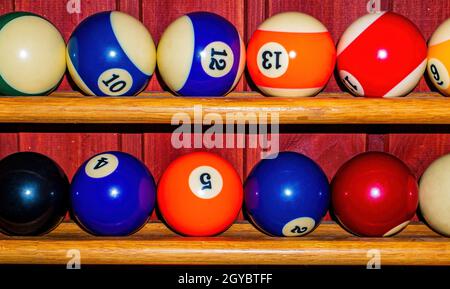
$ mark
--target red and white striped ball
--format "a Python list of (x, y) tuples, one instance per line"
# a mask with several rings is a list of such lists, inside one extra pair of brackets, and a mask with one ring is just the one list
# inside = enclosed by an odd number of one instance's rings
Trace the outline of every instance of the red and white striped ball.
[(398, 14), (391, 12), (381, 12), (365, 15), (358, 19), (347, 28), (340, 40), (337, 47), (337, 67), (341, 80), (352, 93), (359, 96), (374, 97), (396, 97), (406, 95), (416, 87), (426, 69), (427, 49), (426, 42), (419, 30), (410, 20)]

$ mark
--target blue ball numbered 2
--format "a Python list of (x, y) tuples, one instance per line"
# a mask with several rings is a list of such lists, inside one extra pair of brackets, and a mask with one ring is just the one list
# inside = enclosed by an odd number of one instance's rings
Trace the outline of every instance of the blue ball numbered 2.
[(129, 15), (118, 11), (103, 12), (92, 15), (81, 22), (70, 37), (67, 48), (67, 59), (70, 75), (79, 88), (88, 95), (109, 96), (135, 95), (145, 88), (154, 71), (156, 63), (156, 49), (151, 35), (141, 22)]
[(158, 45), (157, 60), (160, 73), (167, 86), (175, 93), (186, 96), (223, 96), (233, 89), (241, 77), (245, 64), (245, 48), (242, 40), (236, 28), (226, 19), (218, 15), (207, 12), (194, 12), (183, 16), (174, 21), (164, 32)]
[(254, 224), (265, 233), (276, 236), (301, 236), (309, 233), (315, 229), (327, 212), (330, 200), (329, 184), (326, 176), (322, 170), (314, 161), (303, 155), (293, 152), (280, 152), (277, 157), (264, 159), (253, 168), (245, 183), (245, 204), (248, 215)]

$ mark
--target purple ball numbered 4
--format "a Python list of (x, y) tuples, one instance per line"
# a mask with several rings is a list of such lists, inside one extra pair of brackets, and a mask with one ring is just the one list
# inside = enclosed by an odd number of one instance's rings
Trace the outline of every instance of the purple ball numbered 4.
[(155, 206), (156, 188), (152, 175), (142, 162), (127, 153), (112, 151), (114, 152), (105, 152), (94, 156), (85, 162), (77, 171), (72, 181), (71, 190), (71, 197), (72, 213), (79, 225), (91, 234), (105, 236), (122, 236), (129, 235), (139, 230), (148, 220)]
[(207, 12), (194, 12), (180, 17), (170, 24), (164, 32), (160, 40), (157, 51), (157, 63), (159, 71), (166, 85), (176, 94), (186, 96), (222, 96), (231, 91), (239, 81), (245, 66), (245, 46), (236, 28), (226, 19), (216, 14)]

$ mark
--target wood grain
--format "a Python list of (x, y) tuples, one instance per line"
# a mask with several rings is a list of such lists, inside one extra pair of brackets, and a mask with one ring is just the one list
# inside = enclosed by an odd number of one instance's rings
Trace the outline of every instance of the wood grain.
[[(281, 124), (450, 124), (450, 103), (446, 98), (433, 94), (414, 94), (404, 98), (380, 99), (354, 98), (344, 94), (323, 94), (319, 97), (309, 98), (275, 98), (263, 97), (257, 94), (244, 94), (236, 93), (227, 97), (219, 98), (198, 98), (176, 97), (166, 94), (149, 94), (136, 97), (112, 97), (108, 98), (69, 96), (58, 93), (48, 97), (0, 97), (0, 122), (6, 123), (136, 123), (169, 124), (176, 113), (186, 113), (194, 122), (194, 105), (201, 105), (203, 116), (208, 113), (216, 113), (224, 119), (231, 114), (239, 120), (246, 120), (250, 114), (257, 115), (266, 114), (270, 122), (270, 114), (277, 113)], [(259, 122), (264, 122), (264, 118), (258, 118)]]
[(12, 237), (0, 236), (0, 264), (58, 264), (65, 265), (70, 259), (67, 255), (68, 250), (79, 250), (81, 257), (81, 265), (85, 264), (137, 264), (144, 265), (157, 264), (198, 265), (202, 264), (215, 265), (251, 265), (268, 264), (291, 265), (366, 265), (371, 258), (369, 250), (379, 250), (381, 257), (381, 265), (450, 265), (450, 243), (447, 238), (441, 237), (422, 224), (413, 224), (398, 235), (390, 238), (359, 238), (351, 235), (334, 223), (321, 224), (312, 234), (298, 238), (276, 238), (266, 236), (247, 223), (235, 224), (225, 233), (217, 237), (201, 238), (179, 237), (167, 229), (162, 223), (149, 223), (139, 232), (132, 236), (121, 238), (93, 237), (82, 231), (74, 223), (63, 223), (55, 231), (44, 237)]

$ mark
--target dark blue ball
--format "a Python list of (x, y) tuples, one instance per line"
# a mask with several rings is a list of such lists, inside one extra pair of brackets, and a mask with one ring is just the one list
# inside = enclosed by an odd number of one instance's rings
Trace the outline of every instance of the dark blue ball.
[(73, 179), (71, 187), (71, 198), (72, 212), (79, 224), (89, 232), (96, 235), (119, 236), (132, 234), (141, 228), (147, 221), (155, 206), (156, 188), (153, 177), (143, 163), (129, 154), (121, 152), (106, 152), (97, 155), (85, 162), (78, 170)]
[(321, 168), (311, 159), (301, 154), (293, 152), (280, 152), (277, 157), (272, 159), (268, 158), (261, 160), (252, 170), (245, 183), (245, 204), (247, 212), (253, 223), (260, 229), (268, 234), (276, 236), (301, 236), (313, 231), (318, 225), (327, 212), (330, 200), (329, 182)]

